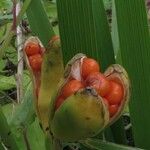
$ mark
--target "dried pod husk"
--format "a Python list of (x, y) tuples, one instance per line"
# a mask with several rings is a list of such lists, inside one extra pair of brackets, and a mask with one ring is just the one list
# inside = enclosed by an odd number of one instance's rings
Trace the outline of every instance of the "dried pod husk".
[[(56, 108), (50, 120), (52, 134), (57, 138), (66, 141), (75, 141), (87, 138), (88, 137), (92, 137), (94, 136), (103, 130), (108, 123), (109, 121), (109, 114), (108, 109), (105, 104), (101, 96), (99, 96), (94, 88), (90, 87), (84, 87), (67, 98), (65, 100), (56, 111)], [(82, 81), (81, 72), (81, 67), (83, 59), (83, 58), (87, 57), (83, 54), (78, 54), (72, 58), (67, 65), (65, 71), (64, 75), (64, 79), (61, 82), (60, 87), (56, 96), (54, 99), (53, 108), (55, 104), (55, 101), (61, 92), (61, 91), (63, 87), (67, 82), (73, 78), (74, 79), (80, 81)]]
[(115, 115), (111, 118), (110, 119), (108, 126), (109, 125), (110, 125), (114, 123), (121, 115), (123, 113), (124, 109), (127, 105), (130, 98), (130, 83), (128, 75), (126, 71), (121, 65), (117, 64), (114, 64), (112, 65), (106, 69), (106, 72), (105, 70), (104, 74), (108, 80), (117, 82), (118, 83), (122, 85), (123, 89), (123, 97), (119, 106), (119, 108)]
[[(64, 70), (63, 65), (62, 54), (61, 49), (60, 40), (58, 36), (54, 36), (50, 41), (47, 47), (45, 48), (43, 47), (41, 43), (37, 37), (31, 37), (25, 42), (24, 47), (25, 59), (32, 78), (33, 83), (33, 87), (35, 95), (35, 105), (37, 114), (43, 129), (46, 134), (49, 133), (49, 122), (50, 108), (49, 106), (51, 102), (51, 98), (57, 87), (59, 82), (63, 75)], [(30, 42), (35, 42), (39, 44), (41, 48), (42, 63), (41, 68), (39, 71), (34, 71), (30, 65), (29, 61), (29, 57), (27, 55), (25, 50), (27, 45)]]

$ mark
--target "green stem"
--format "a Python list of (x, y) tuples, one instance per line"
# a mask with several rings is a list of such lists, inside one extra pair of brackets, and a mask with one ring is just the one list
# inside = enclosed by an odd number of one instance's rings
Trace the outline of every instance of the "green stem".
[(2, 111), (2, 107), (0, 105), (0, 133), (1, 139), (5, 146), (9, 149), (14, 150), (18, 150), (18, 148), (16, 142), (12, 133), (9, 126), (5, 116), (4, 115)]
[(0, 150), (5, 150), (1, 141), (0, 142)]
[(53, 150), (62, 150), (61, 142), (57, 139), (53, 139)]
[(45, 146), (46, 150), (52, 150), (51, 147), (52, 143), (52, 139), (50, 135), (46, 135), (45, 138)]
[(63, 149), (61, 144), (61, 140), (60, 142), (58, 139), (56, 139), (50, 135), (47, 135), (45, 140), (45, 144), (46, 150), (62, 150)]

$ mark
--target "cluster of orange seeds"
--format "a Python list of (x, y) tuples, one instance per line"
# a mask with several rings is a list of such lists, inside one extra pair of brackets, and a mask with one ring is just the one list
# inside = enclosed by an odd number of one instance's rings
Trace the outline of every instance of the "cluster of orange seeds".
[(37, 42), (33, 41), (29, 41), (25, 46), (24, 50), (26, 54), (28, 62), (29, 62), (29, 65), (32, 70), (33, 74), (34, 73), (36, 85), (36, 96), (38, 97), (40, 85), (40, 81), (41, 69), (43, 59), (42, 57), (44, 52), (44, 48), (40, 46), (41, 45)]
[(116, 113), (118, 110), (120, 105), (123, 98), (124, 93), (123, 90), (124, 90), (122, 85), (118, 82), (115, 79), (115, 81), (106, 77), (105, 76), (104, 74), (100, 72), (100, 67), (98, 63), (93, 59), (89, 58), (83, 58), (83, 61), (81, 67), (81, 75), (82, 79), (81, 81), (74, 79), (71, 78), (62, 88), (60, 93), (56, 100), (55, 107), (55, 109), (59, 108), (59, 107), (66, 99), (68, 97), (74, 93), (86, 87), (90, 87), (94, 88), (97, 92), (104, 100), (109, 110), (110, 117), (113, 117)]
[(28, 42), (25, 48), (26, 56), (27, 54), (28, 58), (31, 68), (34, 72), (39, 72), (41, 71), (42, 59), (42, 50), (41, 46), (37, 43), (33, 42)]

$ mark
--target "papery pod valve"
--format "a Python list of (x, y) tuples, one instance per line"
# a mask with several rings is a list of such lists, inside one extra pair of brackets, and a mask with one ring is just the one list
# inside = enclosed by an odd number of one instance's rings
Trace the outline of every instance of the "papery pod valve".
[(111, 124), (118, 119), (127, 103), (129, 99), (130, 92), (129, 90), (130, 86), (128, 77), (127, 73), (124, 68), (117, 64), (112, 65), (106, 69), (105, 73), (101, 73), (99, 65), (94, 59), (88, 58), (83, 54), (78, 54), (71, 59), (67, 65), (65, 70), (64, 77), (61, 83), (58, 91), (55, 98), (53, 100), (53, 104), (52, 108), (53, 112), (50, 119), (50, 125), (53, 136), (61, 140), (66, 141), (76, 141), (95, 136), (103, 130), (107, 126)]
[(51, 98), (53, 94), (57, 88), (59, 82), (63, 75), (64, 70), (63, 68), (62, 55), (61, 50), (59, 37), (57, 36), (53, 36), (46, 48), (44, 48), (42, 44), (38, 38), (36, 37), (31, 37), (26, 40), (23, 50), (24, 50), (24, 54), (27, 66), (32, 78), (33, 86), (33, 90), (35, 94), (35, 104), (36, 112), (37, 114), (43, 129), (45, 133), (49, 133), (49, 113), (50, 109), (49, 107), (51, 100)]

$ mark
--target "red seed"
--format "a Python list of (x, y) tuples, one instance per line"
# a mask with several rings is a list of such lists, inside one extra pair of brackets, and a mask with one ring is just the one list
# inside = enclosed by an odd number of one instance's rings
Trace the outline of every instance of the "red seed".
[(113, 81), (110, 81), (110, 89), (109, 93), (104, 97), (108, 100), (109, 104), (113, 105), (118, 104), (120, 104), (122, 99), (123, 99), (123, 86), (122, 88), (121, 84), (118, 83)]
[(117, 105), (110, 105), (109, 108), (110, 117), (113, 117), (117, 112), (119, 108), (119, 106)]
[(98, 72), (93, 72), (95, 73), (91, 73), (87, 78), (85, 81), (86, 86), (90, 86), (94, 88), (95, 88), (95, 89), (98, 93), (99, 95), (103, 97), (109, 93), (110, 89), (110, 84), (109, 82), (104, 75)]
[(74, 80), (74, 79), (65, 84), (63, 88), (62, 89), (61, 93), (62, 95), (65, 99), (71, 95), (84, 87), (82, 83), (80, 82), (82, 81)]
[(41, 70), (42, 60), (42, 58), (40, 54), (37, 54), (29, 57), (29, 61), (30, 65), (34, 72), (35, 70), (36, 72)]
[(39, 44), (34, 42), (31, 42), (27, 43), (27, 44), (25, 48), (25, 51), (27, 55), (28, 56), (32, 56), (41, 52), (40, 51), (41, 48)]
[(83, 60), (81, 73), (84, 80), (85, 79), (86, 79), (88, 75), (94, 72), (99, 72), (100, 70), (99, 64), (93, 59), (89, 58), (84, 58)]

